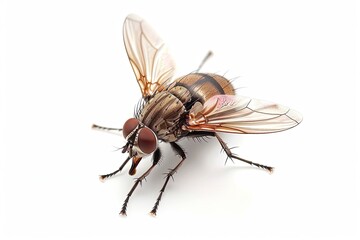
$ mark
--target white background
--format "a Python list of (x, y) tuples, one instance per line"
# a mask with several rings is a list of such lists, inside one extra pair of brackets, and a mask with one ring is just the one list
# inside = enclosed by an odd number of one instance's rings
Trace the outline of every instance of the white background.
[[(0, 239), (9, 239), (179, 239), (220, 237), (224, 239), (359, 239), (359, 155), (355, 148), (359, 146), (356, 118), (359, 108), (355, 98), (359, 86), (356, 82), (356, 29), (357, 25), (355, 1), (279, 1), (170, 1), (39, 1), (0, 1), (0, 64), (1, 127), (0, 158)], [(157, 218), (150, 217), (147, 213), (151, 210), (163, 182), (163, 173), (178, 162), (168, 146), (162, 145), (164, 156), (161, 163), (135, 192), (128, 205), (128, 218), (119, 217), (118, 212), (134, 180), (125, 172), (103, 184), (98, 181), (97, 175), (115, 170), (126, 157), (118, 151), (112, 151), (124, 144), (122, 137), (90, 130), (91, 123), (119, 127), (132, 115), (134, 106), (140, 98), (140, 93), (125, 52), (122, 40), (122, 23), (128, 13), (136, 13), (146, 19), (167, 42), (177, 63), (179, 76), (194, 70), (209, 49), (216, 54), (204, 67), (203, 72), (215, 72), (234, 79), (240, 94), (274, 101), (290, 106), (303, 114), (305, 120), (297, 127), (284, 133), (250, 136), (224, 136), (230, 146), (240, 146), (234, 151), (242, 157), (276, 167), (272, 175), (239, 162), (224, 164), (225, 157), (214, 140), (201, 144), (186, 140), (179, 142), (188, 152), (188, 159), (170, 183), (161, 203)], [(138, 173), (150, 165), (150, 158), (141, 162)]]

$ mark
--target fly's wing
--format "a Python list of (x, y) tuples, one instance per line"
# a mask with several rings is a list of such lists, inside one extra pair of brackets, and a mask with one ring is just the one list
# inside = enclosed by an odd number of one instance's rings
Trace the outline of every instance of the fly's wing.
[(123, 27), (123, 32), (124, 42), (128, 57), (138, 82), (142, 92), (143, 97), (147, 97), (153, 95), (156, 91), (160, 91), (164, 89), (171, 79), (174, 73), (175, 65), (171, 57), (168, 53), (165, 45), (161, 38), (156, 33), (143, 19), (135, 15), (129, 15), (125, 20)]
[(246, 97), (230, 95), (216, 95), (206, 101), (201, 109), (198, 108), (193, 111), (190, 111), (185, 128), (188, 130), (199, 131), (221, 132), (247, 134), (270, 133), (283, 131), (294, 127), (302, 121), (301, 115), (295, 111), (287, 107), (265, 101), (253, 99)]

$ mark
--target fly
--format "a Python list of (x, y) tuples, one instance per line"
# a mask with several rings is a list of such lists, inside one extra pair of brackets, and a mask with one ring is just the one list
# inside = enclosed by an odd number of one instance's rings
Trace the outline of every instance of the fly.
[[(187, 158), (183, 148), (177, 143), (181, 138), (215, 137), (229, 159), (236, 159), (270, 172), (274, 171), (272, 167), (250, 161), (235, 155), (223, 140), (218, 133), (254, 134), (280, 132), (297, 126), (302, 120), (301, 114), (287, 107), (273, 103), (242, 96), (235, 95), (235, 91), (230, 81), (224, 77), (217, 74), (194, 72), (173, 80), (175, 65), (164, 43), (152, 28), (142, 19), (135, 15), (130, 15), (124, 20), (123, 33), (124, 42), (128, 57), (142, 94), (142, 103), (138, 105), (135, 115), (124, 123), (123, 128), (110, 128), (93, 125), (94, 129), (122, 133), (126, 141), (122, 149), (123, 154), (128, 152), (128, 156), (120, 168), (111, 173), (99, 176), (101, 180), (108, 178), (121, 171), (130, 160), (132, 164), (129, 170), (130, 175), (136, 174), (136, 168), (142, 159), (152, 154), (152, 165), (137, 179), (127, 195), (120, 212), (121, 215), (126, 215), (127, 207), (130, 198), (137, 187), (150, 173), (159, 161), (162, 155), (159, 146), (160, 141), (170, 144), (175, 153), (181, 157), (180, 161), (167, 175), (158, 197), (150, 213), (156, 215), (158, 207), (169, 180)], [(209, 54), (197, 69), (199, 70)]]

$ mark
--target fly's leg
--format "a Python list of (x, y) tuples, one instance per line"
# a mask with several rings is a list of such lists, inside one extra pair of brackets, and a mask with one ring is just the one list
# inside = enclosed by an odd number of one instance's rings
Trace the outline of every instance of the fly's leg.
[(92, 125), (92, 129), (93, 129), (101, 131), (104, 131), (110, 133), (118, 134), (123, 130), (120, 128), (110, 128), (101, 126), (94, 124)]
[(226, 144), (220, 137), (216, 132), (215, 135), (215, 136), (219, 142), (222, 148), (230, 159), (236, 159), (247, 163), (253, 166), (260, 167), (258, 168), (264, 169), (272, 173), (273, 169), (273, 167), (268, 166), (260, 164), (253, 162), (250, 161), (239, 157), (233, 154), (230, 149)]
[(211, 51), (209, 51), (202, 61), (199, 66), (195, 72), (198, 73), (203, 66), (206, 62), (213, 54)]
[[(99, 176), (100, 181), (104, 181), (103, 180), (112, 176), (116, 174), (122, 170), (128, 162), (130, 160), (131, 156), (128, 156), (128, 157), (119, 168), (119, 169), (113, 172), (108, 174), (102, 175)], [(122, 153), (125, 153), (128, 148), (129, 144), (130, 143), (126, 143), (125, 146), (122, 147)]]
[(160, 191), (160, 193), (153, 208), (149, 214), (156, 215), (159, 204), (161, 200), (163, 194), (168, 183), (171, 177), (172, 179), (173, 177), (173, 176), (182, 164), (186, 158), (186, 156), (184, 150), (177, 144), (173, 142), (170, 143), (173, 150), (182, 158), (180, 162), (177, 164), (175, 168), (171, 169), (170, 170), (167, 174), (165, 178), (166, 178), (165, 182), (163, 186)]
[(110, 177), (116, 174), (121, 171), (122, 171), (122, 170), (131, 158), (130, 155), (123, 163), (120, 167), (120, 168), (113, 172), (108, 174), (102, 175), (99, 176), (100, 181), (104, 181), (105, 179)]
[(126, 215), (127, 205), (130, 198), (134, 191), (140, 183), (141, 184), (142, 182), (149, 174), (159, 161), (161, 158), (161, 153), (159, 148), (154, 152), (153, 157), (153, 163), (151, 167), (142, 175), (138, 178), (136, 180), (133, 186), (127, 196), (123, 204), (122, 208), (120, 212), (120, 215)]

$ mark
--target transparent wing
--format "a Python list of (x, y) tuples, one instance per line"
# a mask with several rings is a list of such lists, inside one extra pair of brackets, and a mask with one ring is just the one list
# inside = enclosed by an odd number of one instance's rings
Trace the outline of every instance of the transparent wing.
[(246, 134), (250, 133), (254, 134), (263, 133), (270, 133), (282, 131), (292, 128), (299, 124), (302, 120), (301, 115), (295, 111), (287, 107), (265, 101), (253, 99), (246, 97), (230, 95), (216, 95), (206, 101), (201, 109), (195, 110), (189, 114), (188, 121), (186, 127), (188, 130), (236, 133)]
[(175, 68), (175, 65), (171, 57), (168, 53), (165, 45), (163, 41), (145, 21), (136, 15), (129, 15), (125, 20), (123, 28), (123, 32), (124, 42), (128, 57), (142, 92), (143, 97), (151, 96), (153, 94), (157, 91), (164, 89), (173, 76)]

